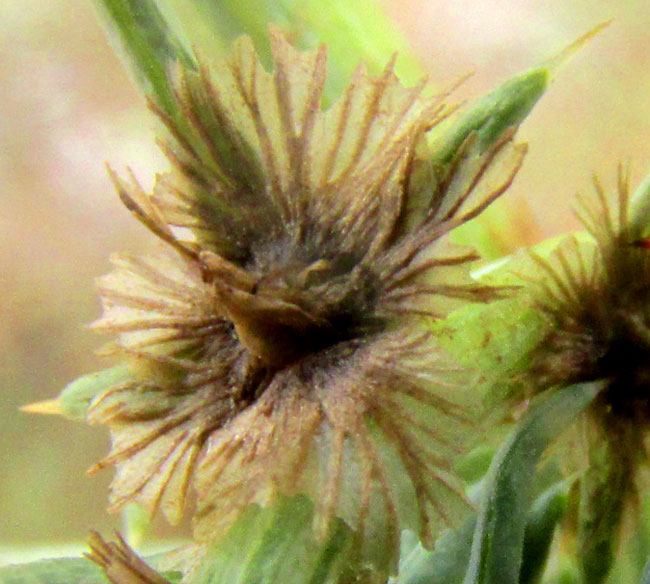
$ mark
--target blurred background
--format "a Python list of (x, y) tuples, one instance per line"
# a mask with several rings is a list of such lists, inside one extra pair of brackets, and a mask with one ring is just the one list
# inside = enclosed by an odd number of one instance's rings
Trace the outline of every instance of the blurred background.
[[(119, 518), (104, 513), (111, 470), (88, 477), (84, 472), (108, 449), (108, 432), (60, 419), (19, 413), (18, 406), (51, 397), (76, 376), (109, 366), (92, 353), (104, 340), (83, 327), (99, 315), (100, 307), (93, 288), (93, 279), (109, 270), (108, 257), (113, 251), (139, 251), (153, 245), (152, 237), (122, 208), (107, 179), (104, 160), (119, 171), (130, 165), (146, 188), (165, 165), (153, 142), (153, 123), (142, 98), (110, 48), (89, 0), (3, 0), (0, 4), (0, 474), (0, 548), (46, 542), (82, 541), (90, 528), (104, 531), (119, 526)], [(466, 72), (476, 72), (457, 95), (471, 100), (512, 75), (545, 60), (601, 21), (614, 18), (614, 23), (567, 64), (524, 125), (519, 136), (531, 144), (528, 158), (509, 196), (520, 210), (528, 209), (534, 221), (526, 220), (516, 237), (521, 246), (577, 226), (570, 207), (573, 194), (590, 189), (590, 173), (596, 172), (612, 186), (618, 161), (631, 162), (633, 187), (650, 169), (650, 9), (647, 0), (457, 0), (384, 0), (385, 8), (424, 63), (433, 82), (444, 87)], [(162, 535), (171, 533), (160, 523), (155, 532)]]

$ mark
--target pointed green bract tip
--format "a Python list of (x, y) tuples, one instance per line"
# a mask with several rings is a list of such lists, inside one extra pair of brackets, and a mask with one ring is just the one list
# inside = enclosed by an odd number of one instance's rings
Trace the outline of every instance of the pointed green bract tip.
[(59, 401), (58, 399), (52, 399), (31, 403), (20, 407), (19, 410), (25, 413), (45, 415), (61, 415), (62, 413)]
[(574, 54), (602, 30), (608, 26), (611, 21), (600, 24), (572, 43), (558, 54), (537, 67), (513, 77), (475, 103), (473, 107), (459, 118), (456, 122), (438, 141), (434, 146), (434, 164), (443, 166), (451, 161), (462, 144), (472, 132), (477, 132), (479, 144), (483, 151), (496, 142), (508, 127), (518, 125), (526, 118), (545, 91), (559, 68)]
[(495, 91), (489, 94), (483, 104), (485, 110), (489, 112), (484, 121), (477, 129), (479, 144), (484, 151), (499, 138), (508, 127), (517, 125), (523, 121), (546, 90), (549, 79), (549, 72), (543, 68), (539, 68), (519, 75), (508, 81)]
[(75, 420), (84, 420), (90, 403), (96, 395), (114, 386), (132, 379), (132, 375), (128, 366), (117, 366), (101, 371), (85, 375), (68, 384), (57, 398), (60, 414), (67, 418)]
[(543, 67), (515, 76), (479, 100), (471, 109), (461, 116), (445, 134), (437, 139), (432, 148), (434, 152), (433, 161), (436, 166), (444, 166), (451, 162), (461, 146), (471, 133), (476, 132), (479, 146), (482, 152), (496, 142), (506, 129), (522, 122), (545, 91), (549, 80), (549, 71)]
[(599, 24), (573, 42), (555, 56), (546, 61), (542, 66), (544, 68), (550, 73), (552, 79), (553, 79), (558, 69), (563, 65), (576, 53), (581, 49), (598, 34), (610, 25), (614, 21), (611, 19)]
[[(611, 23), (608, 21), (597, 26), (572, 43), (558, 54), (537, 67), (512, 78), (482, 98), (439, 137), (432, 149), (435, 152), (431, 162), (440, 174), (444, 174), (444, 169), (450, 165), (465, 142), (474, 132), (480, 151), (484, 152), (497, 141), (511, 127), (516, 127), (526, 118), (543, 94), (561, 66), (574, 54), (602, 30)], [(493, 222), (502, 223), (508, 219), (507, 213), (492, 207), (480, 220), (471, 222), (454, 231), (453, 239), (458, 243), (473, 245), (484, 257), (492, 259), (499, 257), (507, 248), (507, 243), (490, 224), (490, 215)], [(650, 217), (650, 203), (643, 212), (643, 217)]]
[(58, 397), (51, 399), (28, 404), (20, 407), (20, 411), (31, 414), (52, 415), (59, 415), (74, 420), (85, 420), (89, 404), (96, 395), (110, 388), (132, 379), (132, 374), (127, 366), (117, 366), (101, 371), (85, 375), (66, 385)]

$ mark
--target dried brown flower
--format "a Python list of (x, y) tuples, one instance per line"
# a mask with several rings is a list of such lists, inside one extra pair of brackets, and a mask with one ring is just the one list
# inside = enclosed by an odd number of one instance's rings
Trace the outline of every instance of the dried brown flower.
[(473, 398), (431, 338), (425, 319), (441, 317), (460, 301), (485, 301), (495, 297), (495, 291), (470, 279), (467, 266), (477, 255), (442, 241), (447, 232), (477, 215), (510, 185), (521, 163), (526, 148), (513, 145), (511, 131), (484, 153), (469, 139), (443, 174), (432, 165), (425, 134), (450, 112), (439, 97), (425, 98), (422, 85), (407, 90), (398, 83), (391, 61), (380, 78), (371, 78), (360, 66), (343, 96), (327, 111), (321, 108), (326, 62), (326, 51), (296, 53), (278, 33), (272, 33), (274, 72), (263, 71), (249, 38), (239, 40), (230, 58), (212, 73), (178, 70), (174, 87), (188, 126), (182, 128), (158, 111), (173, 137), (163, 145), (173, 169), (159, 178), (150, 196), (135, 182), (113, 177), (122, 200), (141, 222), (170, 246), (171, 253), (157, 257), (115, 257), (116, 270), (99, 282), (105, 314), (93, 327), (119, 336), (112, 348), (129, 356), (134, 378), (103, 393), (91, 405), (89, 421), (110, 425), (113, 449), (97, 468), (115, 464), (118, 472), (111, 489), (111, 509), (135, 500), (151, 512), (160, 507), (172, 522), (180, 518), (190, 486), (196, 492), (195, 535), (204, 541), (219, 537), (250, 503), (267, 504), (279, 494), (307, 493), (315, 503), (318, 533), (325, 533), (333, 517), (341, 518), (358, 533), (360, 554), (370, 562), (395, 563), (401, 529), (413, 528), (430, 544), (438, 528), (455, 521), (466, 502), (462, 486), (450, 472), (450, 462), (462, 436)]
[(635, 492), (634, 482), (640, 463), (647, 462), (650, 418), (650, 253), (630, 217), (628, 180), (623, 170), (619, 169), (618, 181), (617, 214), (613, 213), (598, 178), (594, 180), (597, 197), (581, 199), (580, 216), (593, 241), (586, 241), (573, 238), (557, 249), (551, 262), (534, 255), (535, 262), (544, 269), (545, 279), (538, 282), (537, 304), (549, 319), (549, 331), (534, 351), (530, 379), (537, 391), (543, 391), (550, 386), (604, 379), (607, 385), (586, 412), (586, 437), (592, 459), (598, 449), (605, 450), (609, 472), (616, 475), (616, 496), (618, 500)]

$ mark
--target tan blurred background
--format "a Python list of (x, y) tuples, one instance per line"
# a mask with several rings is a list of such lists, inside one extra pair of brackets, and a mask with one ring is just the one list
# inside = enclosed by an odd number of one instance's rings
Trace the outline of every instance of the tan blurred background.
[[(146, 249), (153, 241), (120, 205), (107, 180), (104, 160), (119, 170), (129, 164), (147, 187), (164, 164), (154, 147), (151, 132), (153, 125), (140, 97), (108, 45), (88, 0), (1, 0), (0, 5), (0, 443), (0, 546), (32, 542), (82, 540), (90, 527), (104, 530), (120, 522), (104, 513), (110, 471), (87, 478), (84, 471), (107, 449), (107, 432), (55, 418), (29, 416), (16, 410), (22, 404), (51, 397), (76, 376), (106, 366), (92, 352), (103, 341), (82, 327), (100, 314), (92, 279), (107, 271), (110, 252)], [(511, 0), (384, 0), (387, 10), (407, 36), (437, 82), (448, 83), (466, 71), (477, 72), (460, 93), (465, 97), (477, 96), (513, 74), (545, 60), (597, 23), (614, 17), (614, 23), (568, 64), (523, 128), (520, 135), (530, 142), (530, 154), (510, 196), (529, 204), (540, 227), (526, 230), (526, 244), (575, 226), (569, 200), (576, 191), (589, 189), (589, 174), (595, 170), (611, 185), (618, 160), (631, 161), (635, 185), (650, 167), (650, 9), (647, 0)]]

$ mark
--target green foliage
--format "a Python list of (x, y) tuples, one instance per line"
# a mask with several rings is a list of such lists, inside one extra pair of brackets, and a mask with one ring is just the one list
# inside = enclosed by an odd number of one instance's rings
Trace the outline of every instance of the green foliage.
[(268, 67), (271, 62), (268, 28), (270, 22), (276, 25), (291, 39), (293, 45), (301, 49), (314, 49), (321, 43), (327, 43), (329, 56), (328, 65), (330, 73), (324, 97), (324, 104), (331, 103), (344, 89), (353, 70), (362, 60), (373, 74), (379, 73), (392, 53), (398, 53), (397, 74), (408, 84), (413, 84), (423, 76), (423, 70), (416, 57), (410, 52), (407, 44), (385, 15), (382, 6), (375, 0), (362, 0), (352, 3), (342, 0), (335, 0), (325, 3), (314, 0), (252, 0), (245, 2), (230, 0), (215, 2), (208, 0), (164, 0), (163, 4), (182, 26), (186, 33), (197, 45), (202, 57), (209, 58), (223, 54), (236, 38), (244, 34), (252, 37), (258, 53)]
[(341, 521), (336, 521), (326, 539), (321, 541), (315, 536), (313, 528), (313, 505), (304, 495), (291, 498), (284, 498), (272, 505), (263, 509), (252, 505), (231, 529), (226, 537), (213, 544), (196, 576), (192, 580), (192, 584), (244, 584), (280, 582), (284, 584), (319, 584), (346, 582), (348, 578), (362, 577), (363, 571), (359, 566), (354, 570), (353, 535)]
[(83, 582), (90, 582), (98, 584), (109, 583), (99, 567), (88, 560), (81, 558), (63, 558), (61, 559), (46, 560), (23, 565), (11, 565), (0, 568), (0, 584), (79, 584)]
[[(433, 324), (432, 328), (440, 344), (464, 365), (478, 373), (475, 382), (476, 394), (486, 400), (486, 407), (496, 416), (505, 413), (495, 408), (508, 403), (509, 398), (525, 391), (521, 375), (529, 366), (533, 350), (541, 341), (549, 326), (548, 321), (535, 304), (528, 282), (543, 275), (531, 259), (529, 253), (519, 252), (478, 268), (473, 275), (480, 281), (496, 286), (512, 287), (514, 292), (510, 297), (487, 304), (469, 304), (457, 310), (444, 320)], [(582, 249), (593, 249), (594, 243), (590, 236), (582, 232), (547, 239), (529, 250), (546, 261), (571, 239), (575, 239)]]
[(604, 383), (598, 382), (575, 385), (561, 389), (539, 402), (525, 414), (518, 426), (496, 455), (488, 476), (488, 485), (485, 498), (480, 510), (469, 565), (464, 584), (517, 584), (519, 580), (526, 527), (526, 515), (534, 485), (535, 469), (544, 451), (555, 439), (596, 396)]
[(650, 584), (650, 559), (649, 559), (646, 564), (644, 568), (642, 577), (641, 582), (640, 584)]
[(589, 466), (581, 482), (579, 537), (579, 563), (586, 582), (597, 584), (604, 582), (614, 562), (619, 530), (623, 511), (623, 495), (626, 491), (629, 469), (620, 463), (616, 454), (605, 445), (596, 451), (590, 450)]
[[(354, 68), (363, 60), (373, 74), (379, 73), (392, 53), (400, 53), (396, 72), (408, 83), (413, 83), (423, 76), (423, 70), (403, 39), (385, 15), (379, 3), (374, 0), (363, 0), (354, 3), (338, 0), (324, 4), (313, 0), (298, 3), (294, 0), (253, 0), (246, 2), (227, 0), (217, 2), (198, 0), (95, 0), (107, 18), (107, 31), (115, 36), (132, 70), (146, 93), (173, 119), (180, 120), (167, 81), (168, 68), (177, 60), (194, 67), (194, 59), (188, 52), (182, 39), (189, 38), (192, 46), (199, 50), (201, 58), (223, 57), (234, 40), (245, 34), (251, 36), (263, 61), (270, 65), (269, 23), (275, 24), (288, 34), (296, 48), (314, 48), (321, 43), (328, 44), (330, 72), (324, 98), (326, 104), (342, 93)], [(172, 30), (170, 22), (178, 29)]]
[(569, 481), (569, 484), (562, 482), (553, 485), (537, 498), (529, 511), (528, 520), (525, 531), (519, 580), (519, 584), (535, 584), (540, 582), (550, 551), (556, 527), (563, 516), (567, 507), (568, 489), (574, 481)]
[(529, 298), (521, 295), (514, 298), (500, 301), (486, 305), (468, 305), (456, 311), (443, 322), (435, 324), (433, 328), (439, 336), (441, 345), (464, 364), (481, 373), (476, 383), (477, 395), (489, 396), (490, 401), (498, 397), (506, 397), (517, 390), (521, 383), (516, 376), (528, 363), (531, 349), (539, 342), (540, 336), (546, 325), (540, 313), (533, 306)]
[(467, 569), (473, 537), (477, 520), (476, 516), (472, 516), (459, 529), (446, 531), (439, 537), (434, 551), (428, 551), (420, 545), (415, 545), (411, 551), (404, 555), (400, 564), (398, 576), (390, 580), (390, 584), (428, 584), (434, 582), (438, 584), (460, 584)]
[(130, 69), (145, 91), (167, 115), (181, 123), (183, 118), (176, 105), (168, 80), (168, 69), (177, 60), (190, 67), (194, 67), (194, 61), (161, 13), (157, 3), (152, 0), (95, 0), (106, 21), (109, 34), (123, 54)]
[[(416, 540), (404, 548), (398, 576), (389, 580), (390, 584), (461, 584), (466, 574), (469, 562), (474, 534), (476, 530), (477, 516), (473, 515), (459, 529), (445, 531), (438, 540), (434, 551), (428, 551), (418, 544)], [(534, 584), (539, 582), (547, 560), (556, 527), (565, 512), (569, 484), (561, 482), (552, 486), (538, 496), (528, 513), (524, 536), (519, 584)], [(486, 496), (485, 484), (479, 489), (481, 498)]]
[[(110, 584), (100, 567), (89, 560), (84, 558), (61, 558), (57, 559), (47, 560), (20, 565), (12, 565), (0, 567), (0, 584)], [(164, 578), (171, 584), (180, 584), (180, 572), (170, 571), (163, 571), (160, 576)], [(131, 584), (129, 581), (124, 584)]]

